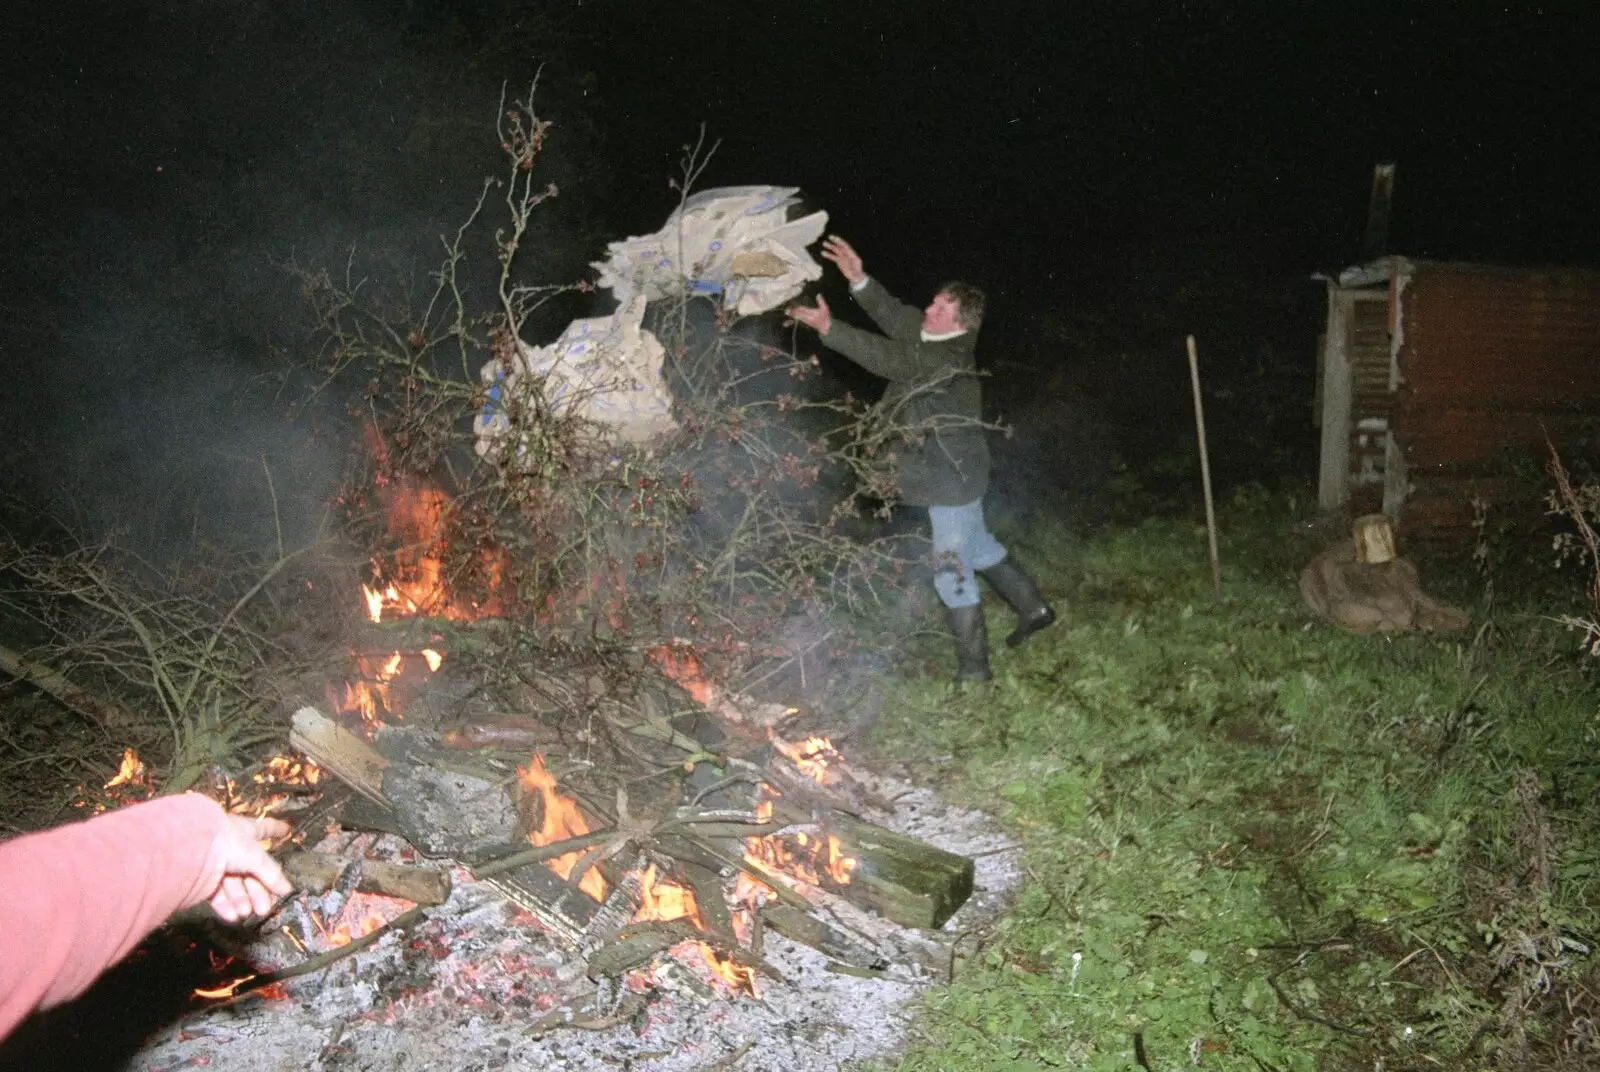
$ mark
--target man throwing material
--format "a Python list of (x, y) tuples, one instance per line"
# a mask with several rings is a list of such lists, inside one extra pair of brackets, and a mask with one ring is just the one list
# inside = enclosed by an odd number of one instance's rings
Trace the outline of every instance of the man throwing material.
[(901, 501), (929, 509), (936, 566), (934, 585), (948, 612), (958, 654), (958, 681), (990, 680), (987, 634), (975, 575), (982, 575), (1018, 614), (1018, 624), (1006, 641), (1012, 647), (1057, 619), (1029, 577), (1008, 558), (1006, 549), (986, 530), (982, 500), (987, 488), (990, 462), (982, 416), (980, 380), (975, 367), (975, 340), (984, 315), (985, 297), (979, 288), (958, 281), (944, 285), (922, 312), (897, 301), (865, 273), (861, 258), (843, 238), (831, 235), (823, 241), (822, 256), (840, 269), (855, 299), (884, 333), (880, 336), (834, 320), (826, 300), (819, 295), (814, 306), (790, 305), (787, 314), (817, 332), (825, 345), (890, 383), (875, 410), (906, 434), (895, 460), (895, 475)]

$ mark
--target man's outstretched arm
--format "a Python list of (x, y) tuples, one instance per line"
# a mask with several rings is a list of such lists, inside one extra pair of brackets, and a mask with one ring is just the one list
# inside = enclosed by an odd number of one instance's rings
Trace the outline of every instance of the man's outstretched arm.
[(867, 275), (861, 257), (845, 239), (831, 234), (823, 243), (822, 252), (824, 258), (835, 264), (849, 283), (852, 295), (878, 326), (892, 339), (908, 340), (918, 337), (922, 321), (922, 311), (895, 299), (879, 284)]
[(930, 360), (915, 343), (895, 340), (836, 321), (825, 298), (819, 295), (815, 306), (792, 305), (786, 310), (789, 316), (818, 332), (823, 343), (872, 373), (893, 381), (908, 381), (942, 367), (942, 362), (935, 359)]
[(919, 341), (923, 315), (922, 311), (896, 299), (877, 281), (868, 277), (861, 288), (852, 287), (852, 294), (856, 301), (891, 339), (905, 342)]
[(0, 844), (0, 1039), (36, 1008), (61, 1004), (86, 990), (101, 972), (127, 954), (152, 929), (177, 910), (208, 900), (223, 919), (231, 922), (270, 911), (276, 898), (293, 890), (280, 868), (257, 843), (257, 837), (281, 838), (290, 828), (278, 820), (252, 820), (226, 814), (214, 801), (195, 793), (156, 799), (56, 829), (23, 836)]

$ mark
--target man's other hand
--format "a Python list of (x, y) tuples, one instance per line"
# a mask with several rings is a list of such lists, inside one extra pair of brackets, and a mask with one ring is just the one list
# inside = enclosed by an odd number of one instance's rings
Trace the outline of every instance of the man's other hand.
[(798, 322), (813, 329), (821, 335), (826, 335), (831, 326), (831, 310), (824, 297), (818, 294), (815, 306), (811, 307), (798, 304), (790, 305), (786, 310), (786, 314)]
[(836, 235), (830, 235), (823, 242), (822, 251), (824, 258), (834, 263), (848, 282), (853, 285), (866, 278), (862, 259), (847, 241)]

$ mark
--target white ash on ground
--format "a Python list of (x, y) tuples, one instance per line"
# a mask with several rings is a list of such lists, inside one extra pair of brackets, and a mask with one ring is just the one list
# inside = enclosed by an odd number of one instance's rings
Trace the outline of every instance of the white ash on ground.
[[(988, 814), (947, 806), (930, 790), (881, 776), (870, 778), (876, 792), (896, 802), (894, 813), (871, 816), (882, 825), (976, 860), (975, 894), (938, 932), (909, 931), (815, 890), (816, 914), (883, 953), (889, 966), (880, 978), (837, 973), (822, 954), (767, 931), (762, 954), (785, 981), (759, 976), (756, 998), (720, 989), (709, 1005), (661, 984), (651, 988), (635, 975), (625, 987), (594, 983), (533, 918), (458, 868), (452, 898), (407, 933), (392, 934), (322, 971), (288, 980), (277, 998), (248, 996), (230, 1005), (199, 1010), (166, 1029), (123, 1067), (129, 1072), (165, 1072), (202, 1067), (217, 1072), (236, 1070), (538, 1069), (672, 1072), (723, 1068), (765, 1072), (811, 1072), (889, 1054), (904, 1041), (915, 996), (946, 978), (953, 938), (993, 919), (1021, 880), (1017, 850)], [(369, 856), (395, 858), (405, 843), (389, 836), (371, 843)], [(263, 940), (262, 959), (284, 961), (285, 939)], [(677, 964), (693, 966), (698, 959), (689, 953)]]

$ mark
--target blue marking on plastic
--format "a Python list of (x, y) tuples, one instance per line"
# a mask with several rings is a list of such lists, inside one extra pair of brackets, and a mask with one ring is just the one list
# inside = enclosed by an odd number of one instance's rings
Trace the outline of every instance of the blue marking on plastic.
[(504, 369), (497, 369), (495, 379), (486, 393), (486, 400), (481, 413), (482, 417), (486, 420), (492, 420), (500, 410), (500, 403), (502, 392), (501, 387), (504, 377)]

